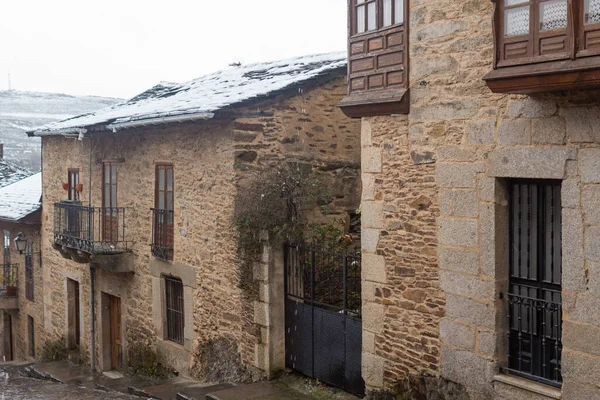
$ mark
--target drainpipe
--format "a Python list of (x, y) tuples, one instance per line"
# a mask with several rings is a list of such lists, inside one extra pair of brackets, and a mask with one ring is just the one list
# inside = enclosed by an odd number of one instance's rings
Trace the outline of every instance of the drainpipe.
[[(90, 301), (90, 336), (91, 358), (91, 372), (95, 374), (96, 368), (96, 357), (95, 334), (95, 268), (92, 262), (90, 262), (90, 288), (91, 292)], [(89, 172), (88, 195), (88, 206), (91, 207), (92, 181), (92, 135), (89, 136), (90, 141), (89, 150)], [(95, 214), (92, 214), (92, 218), (94, 218)]]

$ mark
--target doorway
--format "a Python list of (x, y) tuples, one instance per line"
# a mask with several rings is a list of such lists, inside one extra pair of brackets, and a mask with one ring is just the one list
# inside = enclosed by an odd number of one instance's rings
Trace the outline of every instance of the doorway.
[(4, 350), (4, 361), (13, 361), (13, 339), (12, 322), (12, 318), (10, 314), (6, 312), (3, 313), (4, 330), (3, 334), (4, 344), (3, 342)]
[(80, 289), (79, 282), (71, 279), (67, 279), (67, 303), (68, 311), (67, 309), (68, 327), (68, 345), (71, 350), (79, 347), (81, 334), (80, 315)]
[(102, 332), (103, 342), (102, 346), (103, 360), (103, 370), (122, 370), (122, 334), (121, 311), (121, 298), (110, 295), (106, 293), (102, 293)]

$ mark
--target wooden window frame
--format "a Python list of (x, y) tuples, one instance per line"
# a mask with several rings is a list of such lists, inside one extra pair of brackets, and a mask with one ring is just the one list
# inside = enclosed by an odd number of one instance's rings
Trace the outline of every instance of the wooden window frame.
[(29, 315), (27, 315), (27, 326), (28, 348), (28, 353), (29, 357), (34, 358), (35, 358), (36, 353), (35, 352), (35, 321), (33, 317)]
[[(153, 240), (153, 244), (163, 247), (166, 252), (166, 260), (173, 260), (174, 252), (174, 218), (175, 186), (174, 163), (155, 163), (155, 209), (159, 212), (163, 212), (163, 218), (166, 217), (166, 223), (155, 221), (155, 227)], [(164, 174), (164, 188), (160, 190), (160, 180), (161, 174)], [(169, 190), (169, 175), (168, 171), (171, 171), (171, 190)], [(169, 209), (168, 203), (169, 193), (172, 199), (171, 204), (171, 209)], [(160, 208), (160, 201), (162, 197), (164, 208)], [(161, 218), (156, 213), (154, 218)]]
[[(550, 61), (567, 59), (572, 56), (571, 51), (574, 38), (573, 23), (571, 3), (565, 0), (567, 7), (567, 27), (561, 29), (542, 31), (540, 29), (540, 16), (541, 4), (555, 0), (530, 0), (526, 2), (510, 6), (505, 6), (505, 0), (497, 0), (497, 5), (496, 17), (498, 28), (495, 32), (498, 51), (496, 65), (498, 67), (504, 67), (518, 65), (525, 65)], [(505, 14), (505, 10), (523, 8), (529, 6), (529, 34), (506, 37), (504, 32), (506, 27)], [(542, 54), (542, 46), (539, 44), (544, 40), (559, 39), (564, 36), (565, 47), (565, 51), (561, 53), (552, 53), (545, 55)], [(507, 59), (505, 53), (507, 45), (513, 45), (517, 46), (527, 43), (527, 50), (525, 55), (519, 58)]]
[(165, 299), (164, 303), (165, 315), (165, 332), (164, 336), (166, 340), (182, 345), (185, 345), (185, 313), (184, 290), (182, 279), (172, 276), (163, 275), (163, 282), (165, 286)]
[[(367, 3), (357, 4), (356, 0), (348, 0), (348, 94), (338, 105), (346, 115), (352, 118), (380, 115), (407, 114), (410, 108), (409, 85), (409, 62), (408, 58), (409, 50), (409, 0), (401, 0), (403, 7), (402, 22), (397, 22), (395, 18), (395, 1), (392, 0), (391, 14), (392, 24), (384, 27), (383, 0), (374, 0)], [(357, 8), (365, 4), (375, 4), (376, 20), (376, 29), (357, 33)], [(364, 18), (368, 20), (368, 12)]]
[(68, 200), (76, 202), (80, 200), (80, 193), (76, 190), (76, 185), (80, 183), (79, 168), (68, 168), (68, 180), (67, 178), (68, 185)]
[[(106, 160), (102, 162), (102, 198), (101, 221), (102, 228), (101, 232), (103, 241), (114, 242), (118, 241), (119, 233), (119, 221), (118, 198), (118, 164), (116, 161)], [(109, 172), (108, 183), (107, 181), (106, 170), (108, 166)], [(108, 190), (109, 201), (107, 205), (107, 191)], [(113, 167), (114, 169), (114, 182), (113, 179)]]
[[(362, 3), (358, 3), (357, 0), (349, 0), (349, 6), (350, 26), (349, 37), (352, 38), (362, 35), (367, 35), (379, 31), (393, 28), (399, 26), (404, 25), (407, 17), (405, 10), (407, 10), (408, 4), (408, 0), (401, 0), (404, 6), (403, 11), (403, 22), (395, 22), (395, 0), (391, 0), (391, 12), (392, 24), (384, 26), (383, 3), (384, 0), (366, 0)], [(368, 4), (371, 4), (375, 2), (375, 10), (376, 16), (375, 21), (376, 25), (375, 29), (368, 30), (368, 19), (369, 15), (368, 8)], [(358, 32), (358, 14), (357, 9), (360, 7), (365, 7), (365, 31), (361, 32)]]
[[(505, 23), (505, 0), (490, 0), (493, 4), (493, 31), (494, 43), (493, 70), (483, 78), (494, 93), (506, 93), (527, 94), (556, 91), (588, 89), (600, 87), (598, 72), (600, 68), (600, 23), (585, 24), (585, 0), (567, 0), (567, 27), (563, 29), (544, 31), (539, 31), (540, 4), (550, 0), (531, 0), (526, 3), (513, 6), (508, 8), (530, 6), (530, 30), (528, 35), (504, 37)], [(514, 57), (507, 57), (507, 46), (513, 45)], [(558, 44), (562, 44), (561, 38), (564, 38), (564, 49), (553, 50)], [(521, 55), (516, 54), (527, 45), (527, 50)], [(547, 50), (545, 55), (544, 45)]]
[(35, 288), (34, 281), (34, 277), (35, 273), (34, 268), (34, 262), (32, 245), (29, 240), (26, 245), (25, 256), (25, 271), (26, 299), (32, 302), (35, 302), (34, 289)]
[[(117, 162), (113, 161), (102, 161), (102, 205), (103, 209), (111, 208), (112, 209), (118, 207), (118, 173)], [(106, 196), (107, 184), (111, 195), (110, 200), (108, 206), (106, 203)], [(106, 181), (106, 167), (108, 166), (110, 170), (110, 175), (108, 184)], [(112, 171), (113, 167), (115, 171), (115, 178), (114, 183), (112, 177)], [(114, 186), (114, 204), (113, 203), (113, 199), (112, 192)]]

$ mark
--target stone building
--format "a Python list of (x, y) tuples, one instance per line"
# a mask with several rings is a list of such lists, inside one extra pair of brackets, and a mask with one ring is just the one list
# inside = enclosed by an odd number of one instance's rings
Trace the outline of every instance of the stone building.
[(0, 334), (2, 338), (2, 345), (0, 349), (0, 357), (6, 361), (32, 359), (40, 354), (39, 332), (43, 329), (43, 285), (41, 273), (42, 269), (40, 253), (41, 205), (41, 174), (37, 173), (0, 188), (0, 229), (3, 235), (3, 260), (0, 272)]
[[(144, 347), (160, 350), (170, 367), (184, 375), (211, 381), (260, 379), (284, 368), (284, 341), (282, 248), (268, 248), (247, 274), (240, 261), (234, 214), (238, 200), (245, 196), (238, 183), (255, 171), (267, 171), (287, 162), (312, 171), (327, 183), (331, 192), (326, 211), (347, 224), (360, 202), (360, 123), (346, 117), (336, 106), (345, 94), (346, 54), (328, 54), (246, 66), (237, 66), (182, 84), (162, 83), (126, 102), (29, 132), (42, 138), (43, 173), (42, 255), (44, 260), (43, 281), (48, 290), (44, 293), (44, 343), (59, 342), (76, 349), (99, 370), (124, 370)], [(259, 291), (249, 294), (243, 287), (250, 282)], [(315, 218), (326, 218), (323, 207), (315, 209)]]
[(348, 96), (339, 104), (348, 115), (362, 120), (363, 374), (370, 398), (407, 398), (408, 393), (442, 394), (446, 399), (600, 399), (600, 138), (599, 45), (600, 1), (416, 0), (350, 0)]

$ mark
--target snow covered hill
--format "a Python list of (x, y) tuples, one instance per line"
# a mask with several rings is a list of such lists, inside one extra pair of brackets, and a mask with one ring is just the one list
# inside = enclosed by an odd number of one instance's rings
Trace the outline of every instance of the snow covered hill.
[(4, 143), (4, 158), (32, 171), (38, 171), (40, 167), (40, 140), (36, 138), (28, 138), (24, 132), (31, 128), (96, 110), (118, 103), (121, 99), (86, 96), (79, 97), (61, 94), (13, 91), (0, 91), (0, 143)]

